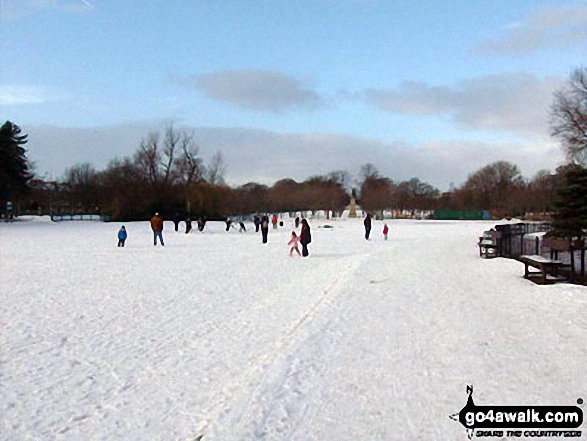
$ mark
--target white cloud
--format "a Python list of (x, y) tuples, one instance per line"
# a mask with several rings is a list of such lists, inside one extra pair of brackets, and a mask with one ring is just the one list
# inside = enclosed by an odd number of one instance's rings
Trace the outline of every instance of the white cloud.
[[(461, 184), (471, 172), (497, 160), (506, 160), (517, 164), (526, 176), (530, 177), (540, 169), (552, 169), (564, 161), (563, 151), (551, 142), (511, 143), (468, 142), (463, 140), (432, 142), (419, 145), (402, 142), (387, 144), (375, 139), (324, 133), (281, 133), (257, 129), (229, 128), (196, 128), (195, 133), (202, 157), (207, 161), (219, 148), (223, 152), (228, 168), (226, 177), (229, 184), (238, 185), (253, 181), (270, 184), (281, 178), (289, 177), (300, 181), (317, 174), (325, 174), (340, 168), (356, 174), (361, 164), (369, 162), (375, 164), (381, 173), (397, 181), (417, 177), (442, 189), (447, 189), (450, 183)], [(159, 124), (138, 123), (96, 128), (69, 128), (49, 126), (22, 126), (23, 131), (29, 134), (29, 159), (35, 161), (40, 174), (48, 172), (54, 177), (60, 176), (66, 167), (83, 162), (91, 162), (98, 168), (104, 168), (112, 158), (133, 155), (142, 137), (154, 129), (163, 129)]]
[(299, 109), (313, 109), (323, 105), (322, 100), (317, 92), (308, 87), (308, 83), (276, 71), (250, 70), (234, 70), (184, 77), (177, 77), (172, 80), (181, 85), (198, 88), (208, 97), (218, 101), (229, 103), (241, 108), (263, 111), (278, 112)]
[(33, 86), (0, 85), (0, 106), (31, 104), (43, 103), (50, 100), (51, 98), (48, 93), (39, 87)]
[(507, 31), (501, 37), (486, 42), (477, 48), (476, 53), (484, 55), (510, 56), (523, 55), (544, 49), (557, 48), (571, 48), (587, 43), (587, 6), (584, 2), (576, 5), (543, 7), (534, 10), (527, 18), (506, 27)]
[(69, 2), (64, 2), (58, 6), (59, 8), (66, 11), (80, 13), (87, 13), (92, 11), (96, 8), (93, 4), (86, 0), (79, 0), (81, 1)]
[(65, 1), (61, 0), (0, 0), (0, 19), (16, 19), (38, 11), (57, 10), (78, 13), (88, 13), (95, 9), (94, 5), (89, 0), (69, 0)]
[(547, 136), (549, 131), (548, 125), (549, 111), (554, 93), (564, 81), (558, 78), (541, 79), (532, 74), (524, 73), (509, 73), (498, 75), (492, 75), (462, 80), (451, 86), (433, 86), (420, 82), (405, 82), (396, 89), (367, 89), (364, 93), (364, 97), (368, 103), (384, 111), (416, 115), (449, 115), (459, 128), (467, 130), (490, 130), (505, 131), (527, 136)]

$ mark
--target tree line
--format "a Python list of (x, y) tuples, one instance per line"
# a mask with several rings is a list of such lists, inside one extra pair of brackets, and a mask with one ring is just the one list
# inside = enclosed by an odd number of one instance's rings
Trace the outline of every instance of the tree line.
[(114, 220), (132, 220), (149, 218), (155, 210), (169, 216), (175, 215), (218, 219), (233, 215), (266, 212), (277, 212), (324, 209), (335, 212), (343, 209), (349, 201), (345, 185), (346, 174), (337, 172), (322, 176), (314, 176), (300, 183), (290, 179), (279, 180), (272, 187), (253, 182), (234, 188), (227, 185), (224, 179), (226, 167), (221, 152), (215, 154), (209, 164), (205, 164), (199, 154), (199, 147), (194, 141), (194, 132), (168, 125), (163, 133), (151, 132), (141, 142), (133, 156), (111, 161), (104, 170), (98, 171), (89, 163), (78, 164), (66, 170), (63, 178), (58, 182), (46, 182), (39, 179), (31, 181), (31, 190), (28, 195), (28, 209), (55, 212), (97, 213), (110, 215)]
[(553, 210), (557, 187), (564, 173), (564, 167), (553, 173), (543, 170), (530, 180), (525, 179), (516, 165), (503, 161), (488, 164), (470, 175), (462, 186), (443, 192), (416, 177), (401, 182), (381, 175), (374, 164), (363, 164), (355, 181), (347, 171), (338, 170), (322, 176), (313, 176), (300, 183), (286, 177), (269, 186), (253, 182), (234, 188), (227, 185), (224, 179), (226, 168), (221, 152), (217, 152), (206, 165), (199, 155), (199, 146), (195, 143), (193, 132), (168, 125), (162, 133), (152, 131), (141, 141), (133, 156), (112, 160), (104, 170), (97, 170), (89, 163), (77, 164), (67, 169), (60, 181), (48, 182), (34, 178), (28, 168), (23, 146), (27, 139), (15, 124), (8, 122), (2, 128), (11, 128), (18, 153), (15, 169), (21, 168), (22, 176), (3, 192), (3, 199), (24, 200), (24, 210), (46, 213), (92, 213), (109, 215), (114, 220), (135, 220), (149, 218), (155, 210), (168, 216), (177, 215), (218, 219), (233, 215), (267, 212), (287, 212), (309, 210), (323, 210), (334, 213), (341, 213), (349, 203), (351, 196), (355, 196), (359, 205), (365, 210), (375, 213), (391, 209), (407, 212), (440, 209), (465, 210), (489, 210), (495, 216), (547, 215)]
[(224, 177), (226, 166), (220, 151), (215, 154), (209, 164), (203, 163), (193, 132), (168, 125), (162, 133), (152, 132), (144, 138), (132, 156), (111, 161), (104, 170), (97, 170), (89, 163), (79, 164), (67, 169), (61, 180), (48, 182), (33, 176), (24, 146), (28, 140), (17, 125), (8, 120), (0, 129), (0, 208), (4, 211), (7, 201), (13, 201), (17, 211), (62, 212), (74, 213), (78, 212), (106, 214), (117, 220), (145, 219), (155, 212), (221, 218), (236, 214), (314, 210), (342, 211), (354, 195), (363, 209), (374, 212), (389, 209), (405, 211), (444, 209), (461, 210), (490, 210), (494, 216), (522, 216), (529, 213), (546, 216), (556, 209), (557, 188), (564, 184), (569, 167), (584, 167), (587, 163), (587, 68), (578, 68), (572, 73), (564, 87), (555, 94), (551, 114), (552, 135), (560, 140), (570, 162), (553, 173), (545, 169), (530, 179), (523, 178), (517, 165), (504, 161), (497, 161), (471, 173), (460, 187), (453, 186), (445, 193), (415, 177), (405, 181), (396, 181), (381, 175), (373, 164), (361, 165), (359, 176), (354, 182), (347, 171), (336, 171), (299, 182), (283, 178), (271, 187), (253, 182), (234, 188), (225, 184)]

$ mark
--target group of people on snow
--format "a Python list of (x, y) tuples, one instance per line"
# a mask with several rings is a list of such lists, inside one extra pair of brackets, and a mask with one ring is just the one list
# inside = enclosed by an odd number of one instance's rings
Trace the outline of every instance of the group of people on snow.
[[(293, 256), (294, 250), (299, 256), (306, 257), (309, 255), (308, 245), (311, 243), (311, 229), (307, 220), (295, 217), (295, 229), (298, 229), (301, 222), (301, 229), (299, 235), (293, 230), (288, 245), (290, 248), (289, 256)], [(159, 242), (164, 247), (163, 232), (163, 219), (158, 212), (151, 218), (150, 223), (153, 234), (154, 247)], [(261, 231), (263, 244), (268, 243), (268, 234), (270, 221), (268, 214), (261, 217), (255, 216), (253, 220), (257, 232)], [(369, 240), (372, 227), (372, 217), (368, 213), (364, 221), (365, 235), (365, 239)], [(125, 226), (122, 226), (118, 233), (118, 247), (124, 247), (128, 235)], [(188, 216), (185, 220), (186, 226), (186, 235), (192, 229), (191, 224), (191, 220)], [(177, 214), (173, 220), (176, 233), (179, 229), (179, 224), (180, 220)], [(198, 230), (203, 231), (206, 221), (202, 219), (198, 219)], [(274, 229), (277, 229), (278, 217), (274, 214), (271, 220)], [(383, 233), (385, 241), (387, 240), (389, 231), (387, 224), (384, 224)], [(229, 231), (233, 223), (230, 219), (226, 219), (226, 231)], [(246, 228), (243, 222), (239, 222), (240, 232), (246, 232)], [(298, 244), (302, 244), (302, 251), (299, 250)], [(279, 224), (283, 227), (283, 221)]]
[[(372, 227), (372, 216), (368, 213), (365, 218), (364, 222), (365, 234), (365, 240), (369, 240)], [(387, 224), (384, 224), (383, 230), (384, 240), (388, 239), (389, 228)]]

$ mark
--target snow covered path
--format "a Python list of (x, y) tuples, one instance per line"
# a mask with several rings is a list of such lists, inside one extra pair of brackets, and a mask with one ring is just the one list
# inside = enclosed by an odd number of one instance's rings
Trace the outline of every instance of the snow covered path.
[(479, 260), (475, 238), (492, 223), (391, 221), (390, 241), (384, 242), (377, 222), (372, 242), (364, 242), (360, 221), (333, 222), (333, 230), (314, 227), (309, 259), (287, 257), (288, 229), (271, 234), (265, 247), (256, 234), (225, 233), (220, 225), (211, 225), (205, 234), (174, 233), (166, 223), (166, 248), (154, 247), (147, 223), (129, 223), (128, 247), (116, 249), (116, 232), (121, 224), (30, 222), (0, 225), (0, 277), (2, 281), (0, 312), (0, 432), (3, 439), (138, 439), (225, 440), (365, 440), (463, 439), (464, 428), (447, 417), (466, 404), (465, 384), (474, 384), (478, 404), (574, 404), (579, 397), (587, 398), (587, 383), (584, 363), (587, 358), (587, 288), (565, 285), (539, 286), (522, 279), (523, 265), (507, 259)]

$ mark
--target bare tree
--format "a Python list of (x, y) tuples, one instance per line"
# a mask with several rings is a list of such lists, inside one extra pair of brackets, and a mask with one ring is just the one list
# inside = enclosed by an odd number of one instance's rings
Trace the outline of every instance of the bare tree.
[(360, 189), (361, 197), (361, 208), (368, 211), (383, 210), (392, 206), (393, 202), (393, 194), (396, 187), (390, 178), (378, 177), (377, 171), (373, 174), (367, 175), (363, 181)]
[(251, 213), (269, 211), (269, 189), (267, 186), (252, 182), (250, 182), (242, 186), (237, 189), (237, 200), (240, 204), (239, 211), (242, 213)]
[(179, 135), (177, 143), (180, 150), (179, 156), (175, 158), (175, 173), (177, 178), (183, 187), (185, 196), (186, 210), (189, 214), (191, 210), (190, 197), (192, 190), (193, 184), (198, 183), (203, 178), (203, 169), (202, 160), (198, 157), (199, 147), (194, 141), (194, 133), (185, 131)]
[(572, 73), (566, 85), (555, 94), (554, 103), (551, 109), (551, 119), (552, 135), (560, 139), (569, 160), (583, 165), (587, 164), (587, 68), (577, 68)]
[(409, 202), (412, 209), (429, 209), (434, 208), (435, 202), (440, 194), (439, 190), (427, 183), (422, 181), (418, 178), (413, 178), (399, 185), (401, 186), (405, 185), (405, 189), (407, 190), (409, 197)]
[(546, 214), (553, 210), (553, 205), (556, 198), (556, 192), (558, 181), (561, 180), (561, 176), (548, 170), (540, 170), (528, 184), (524, 197), (528, 200), (531, 211), (542, 214)]
[(520, 188), (525, 187), (525, 183), (517, 166), (506, 161), (498, 161), (484, 167), (470, 175), (463, 186), (462, 190), (471, 194), (472, 198), (471, 204), (477, 209), (489, 209), (498, 210), (499, 214), (508, 214), (512, 215), (512, 199)]
[(73, 186), (90, 185), (94, 184), (96, 180), (97, 174), (95, 169), (92, 164), (88, 163), (82, 163), (73, 166), (65, 170), (65, 180), (68, 184)]
[(159, 148), (159, 132), (150, 132), (148, 136), (141, 141), (138, 151), (135, 154), (135, 163), (141, 171), (144, 177), (149, 183), (154, 184), (158, 183), (160, 179), (160, 172), (159, 168), (161, 160), (161, 154)]
[(330, 219), (330, 212), (336, 213), (342, 211), (349, 201), (348, 195), (342, 183), (332, 178), (332, 174), (325, 176), (315, 176), (308, 179), (302, 184), (301, 189), (303, 195), (305, 207), (299, 208), (308, 208), (314, 210), (326, 210), (327, 219)]
[(345, 190), (350, 191), (351, 179), (350, 173), (345, 170), (337, 170), (327, 174), (327, 178), (342, 186)]
[(358, 183), (360, 187), (364, 181), (369, 178), (379, 178), (380, 176), (379, 172), (376, 167), (372, 164), (370, 163), (365, 163), (367, 164), (363, 164), (360, 168), (359, 177), (360, 181)]
[(165, 183), (169, 183), (173, 176), (172, 175), (176, 150), (182, 139), (182, 132), (180, 132), (174, 128), (173, 124), (166, 125), (163, 143), (163, 154), (161, 160), (161, 164), (163, 173), (163, 180)]
[(101, 204), (102, 194), (100, 182), (100, 175), (90, 163), (82, 163), (73, 166), (65, 170), (64, 182), (70, 191), (71, 204), (76, 206), (83, 211), (86, 212)]
[(207, 175), (208, 181), (211, 185), (224, 184), (224, 174), (227, 168), (224, 162), (223, 156), (221, 151), (219, 149), (214, 155), (211, 160), (210, 164), (207, 169)]

